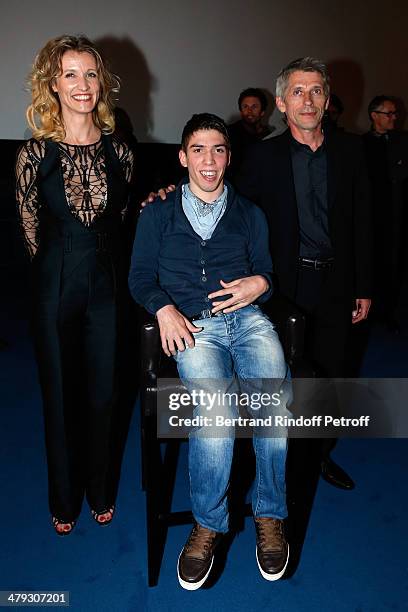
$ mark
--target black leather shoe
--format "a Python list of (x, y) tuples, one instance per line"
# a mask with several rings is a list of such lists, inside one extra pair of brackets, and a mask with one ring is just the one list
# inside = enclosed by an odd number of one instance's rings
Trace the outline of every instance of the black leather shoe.
[(289, 547), (285, 537), (283, 521), (275, 518), (261, 517), (254, 517), (256, 532), (256, 556), (258, 567), (263, 578), (269, 581), (275, 581), (282, 577), (286, 569), (289, 557)]
[(345, 490), (350, 490), (354, 489), (355, 485), (353, 481), (343, 469), (338, 465), (329, 457), (321, 461), (321, 475), (324, 480), (330, 484), (338, 488)]
[(188, 539), (179, 557), (177, 567), (179, 583), (184, 589), (191, 590), (195, 590), (201, 587), (208, 577), (212, 567), (214, 558), (214, 550), (224, 534), (207, 529), (196, 523), (192, 530)]

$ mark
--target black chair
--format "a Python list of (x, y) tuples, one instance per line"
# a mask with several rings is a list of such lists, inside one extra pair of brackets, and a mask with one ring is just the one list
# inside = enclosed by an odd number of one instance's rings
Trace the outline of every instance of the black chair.
[[(148, 586), (157, 586), (168, 527), (193, 522), (191, 511), (171, 512), (171, 504), (180, 444), (183, 440), (157, 438), (157, 386), (159, 378), (172, 378), (176, 380), (168, 392), (181, 392), (186, 390), (179, 380), (174, 360), (166, 357), (161, 348), (159, 329), (155, 320), (143, 324), (141, 331), (141, 447), (142, 487), (146, 495), (146, 519), (148, 578)], [(280, 339), (285, 351), (285, 355), (293, 375), (298, 375), (305, 366), (303, 359), (303, 344), (305, 321), (304, 316), (286, 301), (275, 297), (268, 309), (269, 316), (276, 324)], [(251, 510), (248, 504), (247, 513), (250, 514)]]

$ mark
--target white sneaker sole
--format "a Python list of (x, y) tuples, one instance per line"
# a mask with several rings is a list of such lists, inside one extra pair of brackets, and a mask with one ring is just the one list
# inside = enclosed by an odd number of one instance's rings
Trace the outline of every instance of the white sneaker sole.
[(289, 546), (288, 544), (287, 554), (287, 558), (284, 566), (282, 570), (279, 572), (275, 574), (270, 574), (264, 571), (261, 566), (258, 557), (257, 550), (257, 546), (256, 549), (256, 558), (259, 570), (264, 579), (268, 581), (275, 581), (281, 578), (284, 574), (288, 563), (289, 557)]
[(212, 568), (214, 559), (214, 554), (213, 556), (208, 570), (204, 577), (200, 581), (193, 583), (185, 581), (180, 577), (179, 568), (179, 563), (182, 552), (181, 552), (178, 559), (177, 568), (177, 572), (179, 583), (181, 587), (187, 590), (192, 591), (199, 589), (203, 585), (207, 579), (209, 575)]

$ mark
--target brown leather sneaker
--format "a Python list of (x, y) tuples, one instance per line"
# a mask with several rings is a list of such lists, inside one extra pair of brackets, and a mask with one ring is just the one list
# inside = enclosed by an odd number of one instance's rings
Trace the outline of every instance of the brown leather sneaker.
[(254, 518), (256, 530), (257, 545), (256, 546), (256, 556), (259, 569), (262, 576), (269, 581), (275, 581), (282, 577), (286, 569), (289, 557), (289, 546), (285, 537), (283, 520), (266, 517), (258, 518)]
[(180, 554), (177, 567), (179, 583), (184, 589), (191, 590), (196, 590), (202, 586), (210, 573), (213, 564), (214, 556), (214, 550), (224, 534), (207, 529), (196, 523), (191, 532)]

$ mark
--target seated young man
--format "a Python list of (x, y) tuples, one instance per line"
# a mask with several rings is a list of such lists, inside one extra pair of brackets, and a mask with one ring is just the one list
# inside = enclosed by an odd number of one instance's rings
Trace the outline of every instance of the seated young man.
[[(265, 381), (285, 381), (287, 373), (282, 347), (272, 324), (257, 305), (268, 299), (272, 292), (272, 264), (268, 248), (268, 230), (263, 212), (252, 203), (236, 194), (232, 186), (223, 179), (230, 157), (228, 133), (224, 121), (211, 114), (193, 115), (184, 128), (179, 156), (181, 164), (188, 169), (188, 178), (163, 202), (159, 200), (143, 209), (138, 223), (129, 278), (129, 286), (134, 299), (157, 317), (164, 352), (176, 360), (180, 378), (189, 390), (197, 385), (197, 379), (230, 381), (237, 378), (255, 388), (265, 385)], [(227, 428), (227, 434), (213, 437), (197, 428), (189, 437), (189, 465), (191, 500), (195, 524), (178, 560), (178, 579), (183, 588), (194, 590), (202, 586), (210, 572), (216, 546), (228, 528), (227, 490), (229, 481), (234, 441), (233, 433)], [(256, 556), (261, 575), (268, 580), (277, 580), (283, 575), (288, 561), (289, 551), (284, 532), (283, 520), (287, 515), (285, 487), (286, 438), (253, 434), (253, 443), (256, 460), (256, 476), (253, 490), (252, 503), (257, 536)], [(197, 405), (194, 414), (206, 412), (206, 407)], [(237, 406), (232, 406), (232, 413), (237, 415)]]

